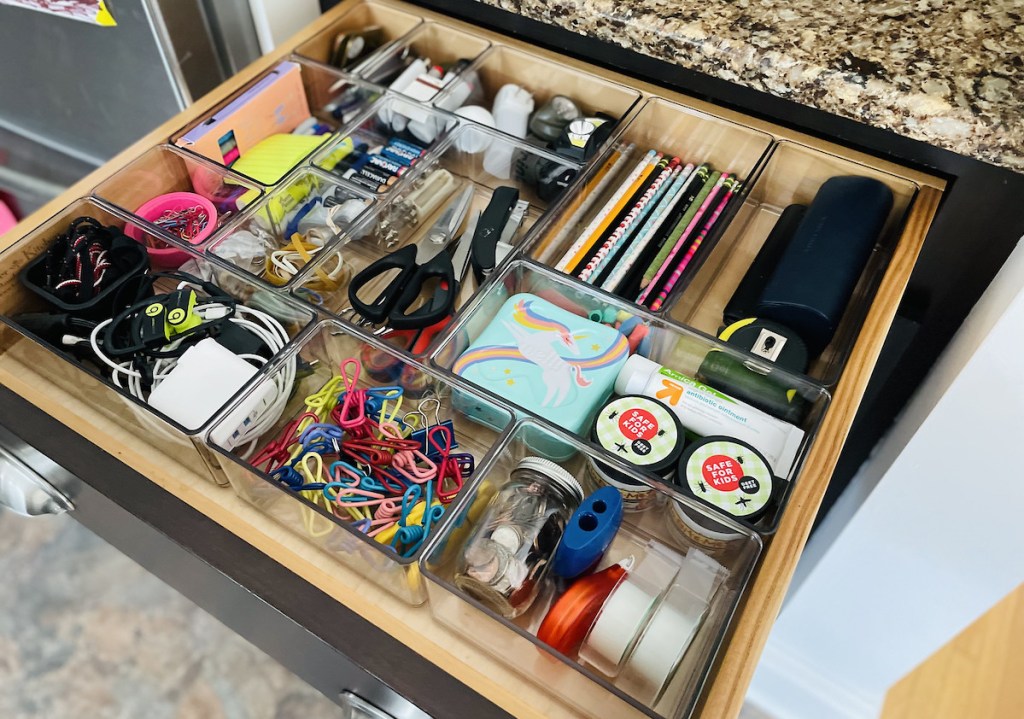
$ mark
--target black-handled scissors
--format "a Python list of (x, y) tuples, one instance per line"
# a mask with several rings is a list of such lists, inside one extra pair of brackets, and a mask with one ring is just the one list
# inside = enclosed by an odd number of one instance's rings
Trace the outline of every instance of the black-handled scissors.
[[(393, 329), (422, 329), (445, 319), (453, 310), (461, 277), (456, 275), (451, 256), (447, 251), (470, 206), (474, 191), (470, 185), (449, 206), (439, 219), (417, 243), (400, 248), (377, 260), (355, 275), (349, 286), (348, 295), (353, 309), (366, 320), (375, 324), (386, 322)], [(397, 269), (398, 273), (384, 288), (371, 304), (359, 299), (360, 291), (387, 273)], [(426, 284), (435, 278), (439, 284), (429, 303), (410, 313), (406, 312), (421, 295)]]

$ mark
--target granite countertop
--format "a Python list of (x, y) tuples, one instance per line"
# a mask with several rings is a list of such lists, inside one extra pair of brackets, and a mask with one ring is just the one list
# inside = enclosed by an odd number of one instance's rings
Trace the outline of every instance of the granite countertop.
[(518, 14), (639, 51), (645, 54), (1005, 167), (1024, 172), (1024, 1), (1005, 0), (977, 3), (966, 0), (708, 0), (480, 0)]

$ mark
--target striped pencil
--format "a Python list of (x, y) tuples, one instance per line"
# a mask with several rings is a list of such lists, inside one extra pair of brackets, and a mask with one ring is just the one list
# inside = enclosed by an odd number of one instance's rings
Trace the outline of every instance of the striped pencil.
[(644, 271), (640, 285), (641, 290), (648, 286), (668, 256), (689, 226), (699, 208), (713, 188), (721, 173), (714, 171), (707, 165), (700, 165), (694, 173), (693, 180), (701, 183), (697, 192), (690, 201), (689, 205), (659, 249), (657, 255)]
[(578, 275), (579, 279), (589, 282), (592, 277), (596, 278), (608, 261), (618, 252), (632, 232), (654, 206), (678, 170), (680, 162), (679, 158), (674, 158), (665, 164), (659, 174), (608, 238)]
[(693, 232), (699, 225), (703, 217), (710, 211), (713, 200), (729, 175), (728, 173), (721, 173), (717, 180), (706, 196), (684, 232), (677, 241), (660, 266), (651, 282), (647, 285), (638, 299), (638, 303), (646, 305), (648, 297), (653, 293), (663, 275), (667, 273), (667, 268), (674, 266), (674, 261)]
[(739, 183), (735, 178), (730, 178), (722, 183), (726, 190), (714, 211), (705, 223), (701, 231), (676, 267), (660, 292), (650, 306), (651, 311), (658, 311), (672, 291), (675, 285), (682, 276), (686, 268), (695, 255), (705, 237), (708, 235), (734, 194)]
[(576, 224), (598, 199), (606, 187), (632, 155), (636, 145), (630, 144), (628, 146), (617, 148), (612, 152), (606, 162), (588, 181), (566, 209), (566, 213), (571, 213), (567, 218), (564, 213), (562, 219), (558, 221), (554, 235), (545, 240), (539, 245), (536, 256), (543, 258), (549, 247), (556, 246), (561, 243)]
[(660, 202), (639, 232), (625, 256), (621, 259), (617, 267), (605, 281), (601, 283), (601, 288), (613, 292), (644, 251), (649, 243), (653, 241), (661, 227), (668, 219), (671, 210), (679, 200), (688, 179), (694, 170), (694, 166), (691, 162), (678, 172), (672, 184), (664, 194)]
[(660, 160), (660, 154), (652, 149), (638, 163), (601, 210), (579, 236), (577, 240), (556, 264), (555, 269), (562, 272), (567, 272), (576, 266), (586, 255), (631, 195), (627, 196), (627, 192), (632, 193), (653, 169), (655, 164)]

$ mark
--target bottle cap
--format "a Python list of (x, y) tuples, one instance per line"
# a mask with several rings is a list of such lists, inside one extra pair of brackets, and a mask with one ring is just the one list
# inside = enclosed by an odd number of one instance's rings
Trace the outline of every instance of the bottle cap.
[(629, 395), (609, 401), (598, 413), (591, 431), (592, 439), (605, 449), (630, 463), (664, 477), (673, 474), (684, 448), (685, 438), (684, 431), (677, 417), (665, 404), (652, 398), (636, 395)]
[(528, 469), (545, 475), (582, 501), (584, 494), (579, 482), (566, 470), (552, 461), (537, 457), (526, 457), (517, 464), (516, 469)]
[(621, 395), (642, 395), (653, 374), (660, 370), (660, 365), (642, 356), (635, 354), (629, 357), (621, 369), (615, 383), (615, 393)]

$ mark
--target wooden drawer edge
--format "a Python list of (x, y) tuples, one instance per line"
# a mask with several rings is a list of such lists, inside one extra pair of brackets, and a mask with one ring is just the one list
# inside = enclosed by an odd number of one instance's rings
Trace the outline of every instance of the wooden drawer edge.
[(843, 376), (836, 389), (831, 405), (805, 463), (805, 472), (793, 490), (789, 504), (777, 532), (769, 543), (738, 610), (731, 632), (719, 654), (719, 660), (708, 679), (708, 688), (696, 715), (713, 719), (738, 715), (772, 625), (775, 621), (826, 490), (911, 273), (943, 194), (935, 188), (923, 187), (912, 207), (899, 243), (868, 314)]

